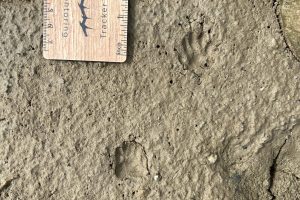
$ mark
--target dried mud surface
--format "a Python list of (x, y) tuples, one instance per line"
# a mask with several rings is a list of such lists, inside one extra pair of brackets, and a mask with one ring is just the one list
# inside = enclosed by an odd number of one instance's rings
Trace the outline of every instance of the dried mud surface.
[(283, 31), (286, 38), (287, 43), (292, 52), (298, 61), (300, 61), (300, 0), (284, 0), (286, 1), (282, 1), (281, 12), (281, 22)]
[(198, 199), (202, 200), (231, 199), (241, 200), (252, 199), (300, 199), (300, 65), (288, 45), (278, 18), (279, 2), (267, 0), (130, 0), (129, 60), (123, 64), (50, 61), (43, 59), (41, 51), (42, 33), (42, 2), (37, 0), (19, 1), (2, 1), (0, 3), (0, 193), (0, 199), (17, 200), (112, 199)]

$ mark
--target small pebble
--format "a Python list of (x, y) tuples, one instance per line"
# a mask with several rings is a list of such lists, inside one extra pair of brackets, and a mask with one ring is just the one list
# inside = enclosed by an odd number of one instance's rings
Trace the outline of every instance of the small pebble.
[(208, 157), (208, 161), (212, 164), (214, 164), (217, 160), (217, 155), (211, 155)]
[(154, 176), (154, 180), (158, 182), (159, 181), (162, 179), (161, 175), (159, 173)]

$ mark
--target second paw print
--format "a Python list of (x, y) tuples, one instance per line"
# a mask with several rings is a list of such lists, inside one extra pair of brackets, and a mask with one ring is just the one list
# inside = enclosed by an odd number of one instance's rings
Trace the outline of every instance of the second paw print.
[(202, 26), (196, 31), (192, 30), (187, 33), (182, 40), (178, 51), (178, 58), (183, 67), (183, 69), (191, 71), (197, 75), (202, 77), (203, 72), (208, 68), (211, 61), (209, 57), (209, 53), (211, 50), (211, 44), (212, 42), (210, 32), (211, 32), (210, 28), (208, 31), (204, 31)]

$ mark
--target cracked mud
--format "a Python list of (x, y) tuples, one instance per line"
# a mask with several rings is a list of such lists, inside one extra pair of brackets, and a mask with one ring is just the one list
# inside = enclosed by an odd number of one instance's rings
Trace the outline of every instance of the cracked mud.
[(0, 1), (0, 200), (22, 200), (117, 199), (154, 199), (239, 200), (258, 199), (295, 200), (300, 198), (300, 116), (299, 7), (299, 0), (199, 0), (130, 0), (129, 55), (128, 61), (123, 64), (106, 63), (50, 61), (43, 59), (41, 51), (42, 33), (42, 1), (33, 0), (15, 1)]
[(300, 7), (300, 1), (298, 0), (285, 0), (281, 2), (281, 20), (283, 31), (287, 41), (288, 46), (291, 50), (294, 56), (300, 61), (300, 11), (299, 13)]

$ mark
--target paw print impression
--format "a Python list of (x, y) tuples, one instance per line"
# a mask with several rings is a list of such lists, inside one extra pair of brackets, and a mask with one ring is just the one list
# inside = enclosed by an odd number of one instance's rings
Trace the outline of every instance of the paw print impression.
[(145, 150), (144, 149), (142, 145), (136, 142), (124, 142), (120, 147), (116, 148), (115, 155), (116, 166), (115, 169), (115, 175), (119, 178), (145, 177), (149, 174), (148, 165), (148, 161)]
[(210, 56), (211, 50), (212, 52), (212, 47), (211, 42), (212, 44), (211, 35), (211, 29), (205, 30), (204, 32), (203, 26), (199, 24), (200, 28), (197, 30), (190, 30), (185, 36), (182, 40), (178, 51), (178, 57), (179, 61), (182, 65), (184, 70), (188, 70), (194, 73), (198, 76), (200, 77), (203, 75), (204, 71), (208, 69), (210, 65), (210, 64), (213, 60)]

